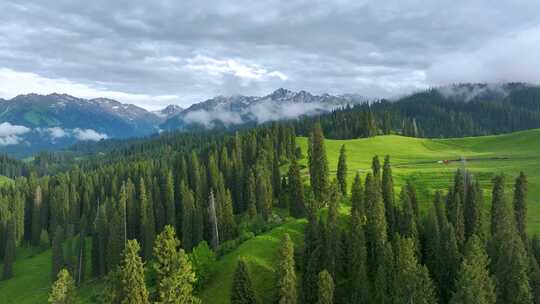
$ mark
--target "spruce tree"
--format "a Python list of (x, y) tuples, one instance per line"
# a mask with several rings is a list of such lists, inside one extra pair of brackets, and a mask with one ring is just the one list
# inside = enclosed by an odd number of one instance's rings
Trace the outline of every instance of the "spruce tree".
[(296, 158), (293, 158), (290, 165), (288, 175), (288, 189), (289, 207), (289, 211), (292, 216), (297, 218), (301, 217), (305, 215), (305, 209), (304, 186), (301, 177), (300, 173), (300, 169), (296, 160)]
[(350, 230), (348, 234), (348, 241), (346, 265), (346, 277), (348, 281), (348, 297), (349, 303), (369, 303), (371, 299), (369, 295), (369, 285), (367, 265), (367, 254), (365, 236), (361, 216), (356, 213), (351, 216)]
[(368, 250), (368, 264), (372, 267), (370, 271), (373, 276), (379, 264), (382, 263), (381, 258), (379, 253), (383, 251), (387, 238), (387, 226), (385, 216), (384, 204), (381, 199), (380, 189), (379, 189), (378, 184), (374, 176), (369, 173), (367, 174), (365, 184), (365, 194), (367, 226), (366, 231)]
[(201, 303), (198, 299), (193, 296), (193, 285), (196, 281), (195, 274), (192, 269), (191, 264), (184, 250), (179, 248), (180, 242), (176, 237), (174, 229), (171, 225), (166, 225), (161, 233), (157, 236), (154, 248), (154, 255), (155, 260), (153, 264), (153, 268), (156, 274), (157, 288), (159, 303), (175, 303), (180, 304)]
[(41, 186), (38, 185), (34, 192), (34, 198), (32, 208), (32, 243), (35, 247), (39, 245), (41, 231), (42, 229), (41, 220), (41, 216), (43, 200), (43, 196)]
[(388, 233), (391, 237), (396, 230), (396, 217), (395, 213), (394, 192), (394, 186), (393, 181), (392, 170), (390, 162), (390, 156), (387, 155), (384, 161), (382, 177), (382, 195), (385, 208), (385, 212), (388, 228)]
[(193, 247), (195, 245), (193, 241), (194, 218), (195, 216), (194, 195), (185, 183), (186, 182), (182, 182), (180, 188), (180, 195), (182, 202), (182, 227), (181, 231), (182, 239), (182, 244), (183, 248), (189, 252)]
[[(125, 228), (125, 219), (123, 215), (124, 209), (124, 205), (121, 203), (117, 205), (115, 200), (110, 200), (108, 205), (111, 218), (108, 226), (109, 226), (107, 246), (107, 267), (109, 270), (114, 268), (120, 263), (125, 246), (126, 241)], [(124, 202), (121, 199), (120, 202)]]
[(238, 263), (235, 271), (232, 284), (231, 297), (231, 304), (253, 304), (257, 303), (256, 297), (253, 288), (251, 278), (249, 274), (247, 265), (245, 261), (241, 259)]
[(58, 273), (64, 266), (64, 257), (62, 244), (63, 242), (63, 229), (58, 226), (55, 231), (53, 236), (52, 247), (52, 268), (51, 279), (53, 280), (57, 278)]
[(76, 290), (75, 283), (69, 272), (65, 268), (59, 271), (56, 281), (53, 284), (51, 288), (48, 298), (48, 304), (73, 304), (77, 303), (76, 294)]
[(256, 181), (255, 174), (253, 170), (248, 170), (247, 176), (247, 180), (245, 190), (246, 191), (245, 196), (245, 209), (247, 210), (248, 214), (252, 220), (257, 214), (257, 204), (256, 185)]
[(290, 234), (285, 234), (282, 239), (279, 254), (279, 262), (277, 271), (278, 281), (278, 299), (277, 303), (282, 304), (297, 304), (297, 280), (295, 270), (294, 251), (294, 247), (289, 235)]
[(138, 192), (140, 206), (141, 210), (140, 214), (141, 218), (140, 220), (141, 226), (139, 239), (141, 240), (143, 250), (142, 251), (142, 256), (147, 260), (151, 258), (152, 253), (152, 249), (155, 237), (156, 231), (155, 221), (153, 208), (147, 194), (145, 182), (143, 178), (141, 178), (139, 184), (139, 194)]
[(212, 249), (217, 250), (218, 247), (220, 243), (220, 235), (219, 231), (217, 215), (215, 198), (214, 194), (213, 189), (210, 189), (210, 192), (208, 202), (208, 212), (209, 220), (208, 220), (210, 227), (209, 227), (211, 238), (210, 237), (210, 242)]
[(364, 191), (361, 180), (360, 176), (357, 172), (351, 190), (351, 215), (358, 215), (362, 221), (364, 221), (365, 213)]
[(324, 270), (319, 273), (318, 278), (318, 295), (316, 304), (330, 304), (334, 303), (334, 281), (332, 277), (328, 271)]
[(5, 280), (12, 278), (14, 274), (13, 269), (13, 265), (15, 261), (16, 257), (16, 245), (15, 226), (15, 222), (12, 218), (8, 223), (7, 228), (6, 234), (7, 234), (5, 247), (4, 252), (3, 268), (2, 279)]
[(520, 172), (520, 175), (516, 178), (514, 192), (513, 204), (517, 230), (522, 239), (526, 243), (527, 241), (527, 235), (526, 231), (527, 223), (527, 191), (528, 183), (526, 175), (522, 172)]
[(517, 230), (512, 206), (505, 201), (504, 196), (504, 179), (500, 176), (495, 178), (493, 187), (492, 228), (493, 233), (490, 245), (491, 269), (496, 281), (497, 293), (497, 303), (532, 303), (532, 293), (528, 276), (529, 263), (526, 251), (522, 240)]
[(149, 294), (146, 288), (144, 277), (144, 264), (139, 254), (140, 248), (139, 243), (135, 240), (129, 240), (126, 245), (120, 266), (119, 273), (121, 296), (119, 297), (121, 300), (120, 304), (148, 304), (149, 300), (148, 298)]
[(458, 275), (456, 283), (456, 290), (451, 299), (450, 304), (492, 304), (496, 303), (495, 286), (492, 278), (489, 273), (489, 259), (480, 238), (473, 234), (469, 239), (466, 246), (465, 253)]
[(396, 275), (395, 279), (396, 283), (394, 286), (395, 290), (394, 303), (436, 303), (435, 290), (426, 267), (418, 264), (415, 252), (414, 240), (407, 238), (402, 238), (398, 237), (396, 240), (396, 251), (395, 255), (396, 259)]
[(165, 214), (165, 223), (174, 227), (176, 227), (176, 209), (174, 187), (174, 181), (172, 172), (170, 170), (162, 174), (162, 197), (164, 206)]
[(347, 186), (347, 174), (348, 168), (347, 170), (346, 150), (345, 145), (342, 145), (340, 149), (339, 160), (338, 159), (337, 171), (336, 176), (340, 190), (343, 196), (346, 196), (348, 191)]
[(326, 203), (326, 197), (329, 183), (328, 178), (329, 171), (323, 132), (320, 124), (318, 121), (313, 127), (309, 140), (308, 158), (310, 178), (312, 189), (318, 204), (322, 204)]

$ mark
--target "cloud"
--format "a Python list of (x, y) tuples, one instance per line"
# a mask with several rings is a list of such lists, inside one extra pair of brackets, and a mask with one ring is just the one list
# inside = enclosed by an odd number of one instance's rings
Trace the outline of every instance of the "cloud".
[(540, 57), (532, 54), (536, 54), (540, 53), (540, 26), (536, 26), (495, 38), (487, 42), (483, 46), (469, 52), (459, 52), (442, 56), (427, 70), (427, 80), (433, 83), (440, 84), (462, 82), (490, 82), (494, 83), (505, 82), (525, 82), (540, 83), (540, 74), (536, 71), (540, 70)]
[(285, 3), (278, 0), (256, 1), (155, 1), (133, 0), (128, 7), (122, 2), (98, 0), (74, 4), (68, 1), (5, 0), (0, 2), (0, 9), (10, 13), (3, 16), (0, 32), (0, 66), (9, 77), (0, 78), (0, 96), (6, 97), (29, 92), (46, 93), (53, 91), (84, 97), (109, 97), (155, 110), (171, 102), (184, 106), (222, 94), (261, 95), (278, 87), (321, 93), (359, 93), (365, 96), (383, 97), (406, 93), (412, 90), (459, 81), (525, 81), (538, 82), (538, 32), (540, 1), (524, 0), (517, 5), (510, 1), (471, 1), (459, 0), (421, 1), (351, 1), (292, 0)]
[(0, 146), (3, 146), (19, 144), (23, 140), (20, 136), (27, 133), (32, 130), (26, 127), (17, 125), (13, 125), (9, 122), (5, 122), (0, 124)]
[(108, 137), (106, 134), (102, 133), (98, 133), (97, 131), (90, 129), (85, 129), (75, 128), (73, 131), (74, 136), (79, 140), (84, 141), (98, 141), (103, 139), (107, 139)]
[(239, 124), (243, 121), (240, 114), (236, 112), (233, 112), (220, 108), (212, 111), (202, 110), (191, 111), (186, 114), (183, 118), (186, 123), (193, 124), (199, 124), (203, 125), (208, 128), (214, 127), (215, 122), (220, 122), (228, 126), (228, 125)]

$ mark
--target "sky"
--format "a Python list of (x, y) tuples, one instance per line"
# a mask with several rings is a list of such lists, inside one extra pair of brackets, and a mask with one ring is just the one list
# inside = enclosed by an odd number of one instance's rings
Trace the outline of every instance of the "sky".
[(271, 1), (134, 0), (50, 1), (1, 0), (0, 6), (0, 99), (28, 93), (65, 93), (84, 98), (107, 97), (153, 110), (172, 104), (186, 106), (219, 95), (265, 95), (278, 88), (333, 94), (354, 93), (370, 97), (392, 97), (435, 86), (464, 82), (497, 82), (518, 81), (540, 83), (540, 0), (491, 1), (438, 0), (434, 1), (394, 0), (379, 1), (345, 0), (328, 1), (306, 0)]

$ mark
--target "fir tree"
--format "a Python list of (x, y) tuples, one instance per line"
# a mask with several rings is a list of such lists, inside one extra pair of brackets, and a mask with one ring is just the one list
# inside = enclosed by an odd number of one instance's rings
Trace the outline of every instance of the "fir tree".
[(455, 304), (492, 304), (496, 303), (495, 286), (492, 278), (489, 273), (489, 259), (482, 243), (481, 239), (474, 235), (469, 238), (466, 246), (465, 253), (458, 275), (456, 285), (456, 291), (452, 296), (450, 303)]
[(249, 216), (253, 219), (257, 214), (257, 206), (256, 185), (256, 181), (255, 174), (252, 170), (248, 170), (247, 176), (247, 180), (245, 190), (246, 190), (245, 197), (245, 204), (246, 204), (245, 208), (247, 211)]
[(365, 195), (366, 209), (367, 227), (366, 232), (368, 247), (368, 260), (369, 264), (372, 268), (370, 273), (374, 274), (378, 266), (382, 262), (378, 253), (383, 252), (385, 244), (387, 240), (387, 226), (385, 218), (385, 214), (384, 205), (381, 199), (380, 191), (376, 179), (368, 172), (365, 183)]
[(64, 257), (62, 245), (63, 239), (63, 230), (61, 227), (57, 227), (53, 236), (52, 247), (52, 270), (51, 277), (53, 281), (57, 277), (58, 273), (64, 266)]
[(385, 208), (385, 212), (388, 228), (388, 233), (391, 237), (396, 230), (396, 222), (394, 196), (394, 187), (392, 174), (392, 170), (390, 162), (390, 156), (387, 155), (384, 161), (382, 177), (382, 195)]
[(340, 149), (339, 160), (338, 159), (337, 171), (336, 176), (340, 190), (343, 196), (347, 196), (347, 174), (348, 168), (347, 170), (346, 150), (345, 145), (342, 145)]
[(141, 178), (139, 184), (139, 193), (138, 193), (141, 211), (140, 215), (141, 217), (140, 221), (141, 225), (140, 234), (141, 234), (139, 238), (141, 241), (143, 249), (142, 252), (142, 256), (147, 260), (151, 258), (153, 245), (156, 232), (156, 228), (154, 218), (154, 210), (148, 197), (146, 190), (146, 186), (143, 178)]
[(320, 204), (326, 202), (327, 189), (329, 184), (328, 177), (329, 172), (323, 133), (320, 123), (316, 123), (313, 128), (309, 141), (308, 158), (310, 178), (312, 189), (315, 196), (315, 200)]
[(395, 290), (394, 303), (436, 303), (435, 290), (426, 267), (418, 264), (415, 254), (415, 248), (414, 241), (411, 239), (398, 237), (396, 241), (396, 275), (395, 279), (396, 283), (394, 286)]
[(4, 253), (2, 280), (6, 280), (12, 278), (14, 274), (13, 271), (13, 265), (15, 261), (16, 257), (16, 244), (15, 227), (15, 223), (12, 218), (8, 223), (7, 228), (6, 235), (7, 233), (6, 242)]
[(257, 303), (256, 297), (253, 289), (252, 284), (251, 278), (249, 274), (246, 262), (244, 260), (240, 260), (237, 265), (234, 275), (232, 284), (231, 297), (231, 304), (253, 304)]
[(136, 240), (129, 240), (126, 245), (120, 266), (119, 273), (121, 296), (119, 297), (121, 300), (120, 304), (149, 304), (148, 293), (145, 283), (144, 276), (144, 263), (139, 255), (140, 247)]
[(367, 252), (364, 231), (361, 218), (359, 214), (355, 214), (351, 216), (350, 230), (348, 234), (347, 263), (345, 269), (348, 282), (348, 297), (349, 303), (369, 303), (371, 299), (369, 295), (369, 282), (367, 274)]
[(53, 304), (73, 304), (77, 302), (76, 297), (76, 290), (75, 283), (69, 272), (65, 268), (59, 271), (56, 281), (53, 284), (50, 292), (48, 298), (48, 303)]
[(281, 242), (281, 247), (279, 253), (279, 261), (277, 273), (278, 279), (278, 304), (297, 304), (297, 282), (295, 270), (294, 251), (294, 247), (289, 235), (285, 234)]
[(522, 239), (526, 244), (527, 240), (526, 225), (527, 213), (527, 191), (528, 183), (526, 175), (521, 171), (520, 174), (516, 179), (515, 183), (513, 203), (514, 209), (516, 224), (518, 232)]
[(184, 182), (182, 182), (180, 188), (180, 196), (182, 200), (182, 231), (182, 244), (183, 248), (189, 252), (192, 248), (194, 244), (193, 239), (193, 232), (195, 223), (194, 220), (195, 215), (194, 196), (192, 192)]
[(35, 247), (39, 245), (41, 230), (42, 230), (41, 221), (41, 210), (43, 202), (43, 197), (41, 188), (38, 184), (34, 192), (34, 197), (32, 209), (32, 243)]
[(288, 175), (288, 190), (289, 192), (288, 196), (289, 200), (289, 210), (291, 215), (297, 218), (301, 217), (305, 215), (305, 209), (304, 186), (300, 174), (300, 169), (296, 160), (296, 158), (293, 158), (290, 165)]
[(176, 207), (175, 203), (174, 182), (173, 175), (170, 170), (162, 174), (162, 195), (165, 212), (165, 223), (174, 227), (176, 227)]
[(324, 270), (319, 273), (318, 280), (318, 295), (317, 304), (330, 304), (334, 303), (334, 281), (332, 277), (328, 271)]
[(365, 214), (364, 197), (364, 191), (361, 180), (360, 175), (356, 174), (351, 190), (351, 215), (358, 215), (363, 223), (364, 221)]
[(176, 303), (180, 304), (201, 303), (198, 299), (193, 296), (193, 285), (196, 281), (195, 274), (192, 270), (191, 264), (183, 249), (179, 249), (180, 242), (177, 238), (173, 227), (167, 224), (161, 233), (157, 236), (154, 248), (154, 254), (155, 262), (152, 264), (156, 274), (158, 297), (159, 299), (158, 303)]

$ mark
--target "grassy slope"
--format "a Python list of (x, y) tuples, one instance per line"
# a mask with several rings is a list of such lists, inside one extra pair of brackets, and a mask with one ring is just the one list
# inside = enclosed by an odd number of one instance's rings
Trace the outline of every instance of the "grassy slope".
[(243, 243), (238, 249), (220, 259), (217, 266), (215, 275), (204, 290), (201, 296), (203, 303), (210, 303), (214, 304), (225, 303), (229, 303), (232, 280), (237, 263), (240, 258), (244, 258), (247, 261), (257, 295), (264, 296), (259, 299), (260, 303), (271, 303), (275, 292), (274, 288), (276, 280), (275, 275), (275, 270), (277, 254), (281, 238), (285, 233), (289, 234), (296, 245), (300, 244), (303, 240), (303, 227), (306, 220), (293, 220), (264, 234), (258, 236), (253, 239)]
[[(390, 155), (392, 162), (396, 188), (396, 192), (407, 179), (411, 179), (417, 187), (422, 205), (426, 206), (431, 200), (434, 189), (447, 189), (451, 183), (456, 169), (464, 167), (472, 171), (480, 181), (489, 199), (490, 181), (494, 174), (505, 173), (507, 177), (507, 194), (511, 195), (514, 179), (521, 170), (528, 174), (529, 182), (528, 214), (529, 230), (532, 234), (540, 232), (540, 130), (531, 130), (505, 135), (451, 139), (423, 139), (403, 137), (394, 135), (382, 136), (366, 139), (344, 140), (326, 140), (327, 152), (331, 171), (335, 173), (340, 146), (345, 143), (348, 152), (347, 157), (349, 173), (348, 177), (351, 182), (356, 172), (366, 173), (371, 168), (371, 160), (374, 155), (379, 155), (382, 162), (385, 155)], [(454, 162), (447, 165), (436, 163), (440, 160), (453, 159), (459, 159), (462, 157), (468, 160), (464, 162)], [(307, 138), (299, 138), (297, 142), (306, 152)]]
[[(326, 140), (329, 161), (331, 170), (335, 170), (340, 146), (345, 143), (348, 150), (349, 179), (352, 180), (354, 173), (358, 171), (365, 173), (370, 168), (372, 156), (378, 154), (381, 158), (387, 154), (391, 155), (397, 191), (407, 178), (412, 178), (419, 189), (420, 198), (424, 207), (429, 202), (434, 189), (446, 189), (451, 182), (455, 169), (464, 166), (473, 171), (485, 187), (488, 195), (489, 182), (494, 173), (505, 172), (508, 176), (507, 185), (511, 186), (513, 177), (522, 169), (529, 175), (529, 231), (536, 233), (540, 231), (540, 130), (533, 130), (506, 135), (458, 139), (420, 139), (395, 136), (382, 136), (374, 138), (342, 141)], [(288, 223), (244, 243), (235, 251), (228, 254), (218, 261), (216, 273), (201, 295), (205, 303), (228, 303), (233, 274), (237, 262), (241, 257), (246, 258), (254, 281), (254, 285), (258, 295), (264, 295), (260, 303), (271, 303), (275, 279), (276, 254), (281, 236), (286, 232), (290, 234), (296, 244), (302, 243), (302, 231), (306, 220), (296, 220)], [(19, 251), (15, 267), (15, 278), (7, 281), (0, 281), (0, 297), (3, 303), (45, 303), (49, 286), (51, 250), (36, 255), (24, 248)], [(96, 292), (102, 288), (101, 282), (86, 282), (79, 291), (83, 303), (93, 303)], [(462, 157), (480, 159), (470, 160), (465, 163), (454, 163), (447, 165), (438, 164), (437, 160), (456, 159)], [(305, 153), (307, 142), (305, 138), (299, 138), (298, 142)], [(508, 157), (508, 159), (492, 159), (495, 157)]]

